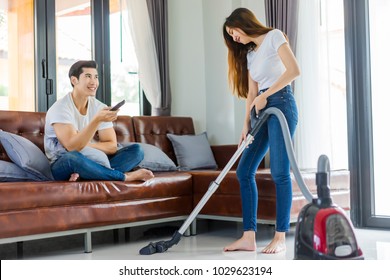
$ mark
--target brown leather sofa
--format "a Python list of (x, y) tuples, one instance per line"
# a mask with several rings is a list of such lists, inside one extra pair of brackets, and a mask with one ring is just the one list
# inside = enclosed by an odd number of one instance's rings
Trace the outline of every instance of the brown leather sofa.
[[(210, 183), (214, 180), (236, 150), (236, 145), (216, 145), (211, 147), (219, 169), (184, 172), (179, 171), (169, 172), (155, 172), (155, 178), (146, 182), (92, 181), (67, 182), (63, 181), (33, 182), (0, 182), (0, 244), (73, 234), (85, 233), (85, 252), (92, 251), (91, 233), (96, 231), (175, 221), (185, 220), (209, 187)], [(152, 144), (160, 148), (176, 163), (176, 160), (172, 145), (166, 136), (167, 133), (182, 135), (195, 133), (192, 119), (188, 117), (154, 117), (142, 116), (136, 117), (120, 116), (114, 125), (119, 143), (138, 142)], [(241, 216), (241, 207), (239, 187), (235, 174), (235, 164), (197, 218), (239, 221)], [(0, 111), (0, 129), (26, 137), (43, 150), (43, 139), (45, 114), (35, 112)], [(263, 165), (259, 168), (257, 179), (259, 190), (259, 199), (258, 222), (273, 224), (275, 220), (275, 189), (269, 171)], [(346, 209), (349, 209), (349, 174), (345, 169), (331, 172), (331, 194), (334, 202)], [(294, 181), (291, 221), (296, 221), (299, 211), (307, 202)], [(315, 194), (315, 170), (303, 172), (304, 179)], [(10, 160), (0, 143), (0, 160)], [(196, 226), (192, 226), (192, 234), (196, 232)]]

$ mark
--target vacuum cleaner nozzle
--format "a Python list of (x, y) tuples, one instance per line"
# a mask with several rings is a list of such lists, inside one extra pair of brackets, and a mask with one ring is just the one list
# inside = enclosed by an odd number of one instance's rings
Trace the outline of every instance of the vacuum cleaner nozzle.
[(182, 235), (177, 231), (176, 231), (173, 236), (171, 240), (167, 241), (152, 242), (150, 243), (146, 246), (140, 249), (139, 254), (142, 255), (150, 255), (156, 253), (161, 253), (166, 251), (171, 247), (176, 244), (180, 241)]

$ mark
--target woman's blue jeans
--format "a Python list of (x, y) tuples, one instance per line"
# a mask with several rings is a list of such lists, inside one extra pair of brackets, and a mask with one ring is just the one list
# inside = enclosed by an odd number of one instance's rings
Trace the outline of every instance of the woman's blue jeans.
[[(255, 178), (256, 172), (269, 147), (270, 153), (270, 165), (271, 175), (276, 186), (276, 231), (281, 232), (285, 232), (289, 230), (290, 224), (290, 213), (292, 201), (292, 184), (290, 174), (290, 164), (285, 146), (281, 128), (277, 116), (271, 115), (254, 137), (253, 142), (245, 149), (243, 153), (236, 171), (240, 185), (243, 217), (243, 231), (257, 231), (257, 223), (258, 191)], [(285, 116), (290, 130), (291, 137), (293, 137), (298, 121), (298, 113), (294, 97), (290, 86), (289, 85), (267, 98), (267, 106), (258, 113), (270, 107), (275, 107), (281, 110)], [(251, 121), (255, 117), (252, 112)], [(266, 90), (259, 90), (260, 94)]]
[(106, 167), (88, 158), (79, 152), (77, 151), (72, 151), (62, 154), (51, 166), (52, 173), (55, 180), (69, 180), (71, 174), (78, 173), (81, 179), (90, 180), (106, 180), (125, 181), (125, 173), (136, 167), (143, 160), (144, 156), (143, 150), (139, 144), (132, 144), (117, 151), (117, 153), (109, 157), (110, 164), (112, 169)]

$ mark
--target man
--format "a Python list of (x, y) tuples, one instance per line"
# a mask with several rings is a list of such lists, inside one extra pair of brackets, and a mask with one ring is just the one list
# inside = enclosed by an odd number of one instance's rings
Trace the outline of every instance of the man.
[[(135, 144), (118, 150), (116, 136), (112, 122), (116, 120), (118, 111), (110, 111), (110, 108), (95, 98), (99, 83), (97, 69), (97, 63), (93, 61), (78, 61), (72, 65), (69, 71), (69, 79), (74, 90), (53, 104), (46, 114), (44, 145), (46, 154), (50, 161), (53, 175), (56, 180), (67, 180), (74, 181), (79, 178), (89, 180), (113, 180), (128, 181), (141, 180), (145, 181), (154, 177), (151, 171), (144, 169), (132, 170), (143, 160), (143, 151), (139, 145)], [(94, 140), (95, 133), (98, 132), (99, 140)]]

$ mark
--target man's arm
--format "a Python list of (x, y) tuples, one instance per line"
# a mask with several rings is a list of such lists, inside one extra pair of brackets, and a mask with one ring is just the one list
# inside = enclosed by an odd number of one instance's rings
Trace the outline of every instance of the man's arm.
[(91, 147), (98, 149), (109, 155), (113, 154), (117, 152), (117, 140), (115, 132), (115, 131), (112, 127), (106, 129), (100, 130), (98, 131), (99, 135), (99, 142), (93, 143), (89, 143), (88, 146)]
[[(76, 130), (73, 125), (64, 123), (53, 123), (53, 127), (55, 131), (57, 137), (61, 144), (69, 151), (81, 151), (84, 147), (88, 145), (95, 134), (101, 122), (107, 122), (114, 121), (117, 117), (117, 112), (109, 111), (108, 108), (100, 111), (84, 129), (80, 131)], [(103, 141), (107, 141), (107, 136), (103, 135)], [(116, 143), (115, 146), (116, 149)]]

